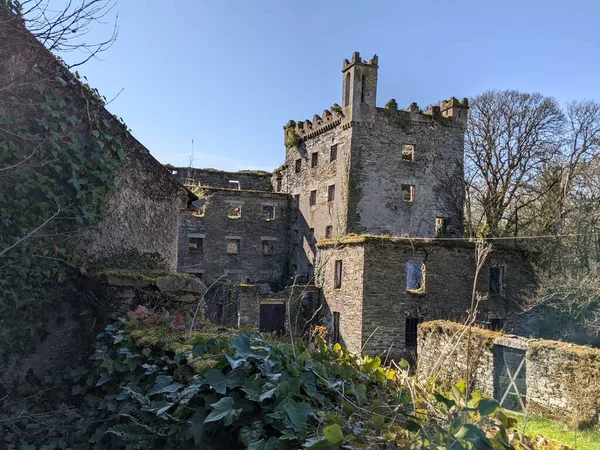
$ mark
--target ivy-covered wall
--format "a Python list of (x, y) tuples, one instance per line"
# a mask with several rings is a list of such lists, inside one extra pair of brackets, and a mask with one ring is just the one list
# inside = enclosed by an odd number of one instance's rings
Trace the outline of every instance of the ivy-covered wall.
[(92, 317), (103, 306), (94, 304), (93, 293), (81, 288), (80, 277), (99, 265), (158, 267), (175, 266), (178, 226), (178, 212), (187, 205), (188, 193), (131, 135), (125, 124), (106, 110), (104, 97), (69, 70), (25, 29), (21, 22), (0, 4), (0, 368), (12, 370), (46, 341), (62, 334), (73, 337), (54, 342), (53, 349), (72, 348), (77, 342), (82, 314)]

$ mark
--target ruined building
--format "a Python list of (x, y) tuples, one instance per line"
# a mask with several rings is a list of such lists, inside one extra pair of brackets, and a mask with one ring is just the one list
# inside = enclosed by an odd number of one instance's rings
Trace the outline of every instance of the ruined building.
[[(416, 346), (416, 325), (423, 319), (463, 317), (470, 304), (475, 267), (474, 244), (462, 240), (464, 129), (467, 119), (468, 101), (453, 98), (423, 112), (415, 102), (401, 111), (393, 99), (382, 108), (377, 106), (378, 57), (365, 61), (355, 51), (351, 61), (345, 60), (342, 71), (342, 102), (304, 122), (289, 121), (284, 128), (285, 163), (271, 175), (247, 172), (231, 173), (174, 167), (174, 174), (183, 182), (202, 186), (203, 206), (185, 212), (180, 221), (179, 271), (202, 274), (206, 282), (227, 278), (247, 284), (275, 283), (282, 285), (305, 283), (318, 287), (321, 323), (328, 325), (330, 336), (346, 345), (351, 351), (397, 356)], [(497, 248), (480, 277), (478, 289), (490, 296), (481, 306), (480, 319), (501, 326), (521, 294), (534, 280), (517, 251)], [(240, 289), (240, 311), (256, 311), (240, 316), (240, 322), (261, 326), (262, 305), (272, 311), (269, 294), (246, 296)], [(290, 302), (283, 302), (278, 314), (289, 314)], [(247, 308), (243, 301), (256, 303), (256, 308)]]

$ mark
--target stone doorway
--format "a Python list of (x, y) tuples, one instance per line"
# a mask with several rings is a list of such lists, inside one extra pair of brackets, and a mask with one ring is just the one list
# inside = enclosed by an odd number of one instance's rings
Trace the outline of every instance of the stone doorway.
[(527, 393), (526, 374), (526, 367), (525, 350), (498, 345), (494, 347), (494, 397), (500, 402), (500, 406), (506, 409), (519, 412), (525, 411), (525, 406)]
[(285, 302), (272, 302), (260, 302), (259, 329), (262, 332), (276, 332), (283, 333), (285, 326)]

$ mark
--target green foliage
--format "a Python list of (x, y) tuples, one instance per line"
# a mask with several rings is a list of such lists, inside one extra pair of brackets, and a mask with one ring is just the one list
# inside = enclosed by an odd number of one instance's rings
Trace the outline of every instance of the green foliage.
[(286, 137), (285, 144), (286, 148), (290, 148), (297, 147), (300, 145), (300, 138), (295, 129), (294, 129), (290, 127), (286, 128)]
[[(510, 429), (516, 423), (498, 408), (497, 402), (482, 398), (478, 391), (466, 399), (464, 383), (455, 386), (449, 395), (438, 391), (434, 382), (425, 390), (404, 372), (382, 367), (380, 358), (357, 358), (339, 345), (328, 346), (318, 337), (314, 343), (299, 342), (294, 346), (270, 341), (253, 332), (233, 334), (194, 333), (177, 353), (167, 351), (175, 336), (158, 332), (159, 339), (147, 340), (141, 336), (157, 328), (146, 323), (122, 321), (109, 327), (100, 335), (89, 367), (71, 371), (67, 380), (72, 400), (69, 406), (23, 406), (22, 402), (0, 409), (1, 444), (8, 447), (46, 444), (58, 448), (158, 448), (339, 449), (343, 444), (353, 448), (408, 448), (498, 449), (525, 448)], [(198, 365), (197, 361), (211, 361), (210, 365)]]
[(384, 108), (387, 110), (393, 111), (396, 112), (399, 110), (398, 104), (396, 100), (392, 98), (385, 104)]
[(115, 185), (114, 174), (124, 157), (121, 138), (126, 131), (123, 125), (113, 120), (103, 108), (103, 100), (96, 91), (76, 79), (59, 64), (45, 65), (33, 66), (32, 77), (41, 80), (10, 86), (0, 94), (0, 235), (0, 313), (11, 339), (4, 339), (0, 349), (0, 366), (12, 353), (25, 354), (33, 338), (41, 338), (44, 304), (55, 301), (56, 289), (72, 277), (75, 269), (85, 265), (76, 245), (86, 234), (89, 227), (99, 221), (106, 214), (106, 199)]

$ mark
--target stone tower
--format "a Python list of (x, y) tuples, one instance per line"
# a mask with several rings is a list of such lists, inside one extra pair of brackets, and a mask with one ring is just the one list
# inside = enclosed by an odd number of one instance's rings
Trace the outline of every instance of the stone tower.
[(372, 120), (375, 116), (376, 105), (377, 85), (378, 57), (375, 54), (372, 59), (365, 63), (360, 56), (359, 52), (353, 52), (352, 61), (344, 60), (342, 72), (343, 76), (342, 104), (344, 115), (349, 121)]
[(283, 192), (291, 194), (297, 215), (291, 230), (297, 273), (310, 275), (317, 262), (316, 242), (326, 239), (333, 239), (351, 233), (422, 237), (460, 237), (462, 233), (464, 128), (467, 120), (468, 101), (453, 98), (423, 112), (416, 103), (411, 103), (406, 110), (398, 109), (396, 102), (389, 102), (384, 108), (376, 106), (377, 92), (378, 56), (364, 62), (356, 51), (351, 60), (344, 60), (342, 72), (342, 106), (335, 104), (310, 120), (297, 122), (291, 121), (285, 126), (286, 162), (277, 176)]

